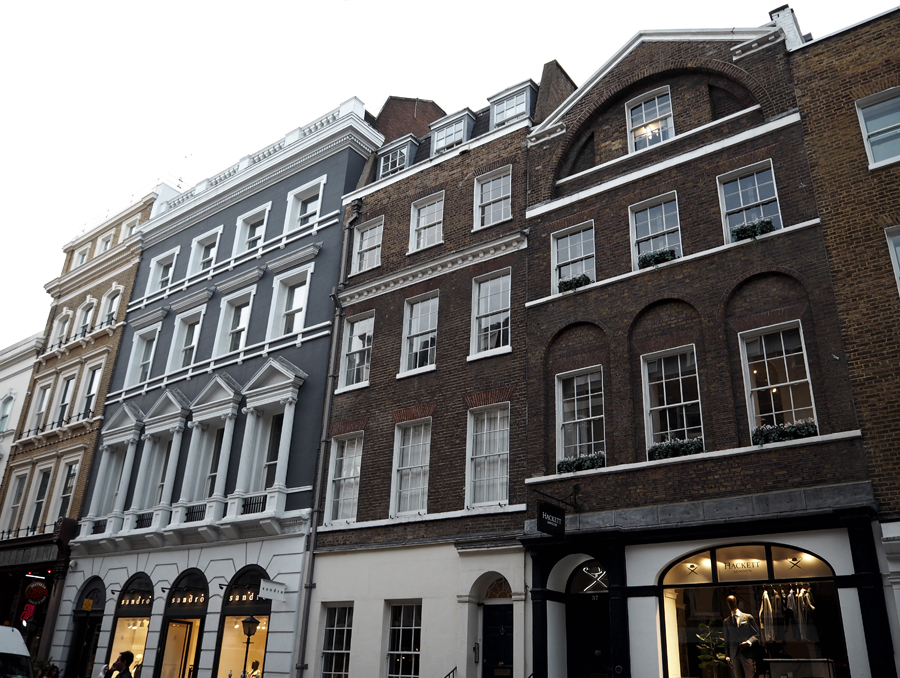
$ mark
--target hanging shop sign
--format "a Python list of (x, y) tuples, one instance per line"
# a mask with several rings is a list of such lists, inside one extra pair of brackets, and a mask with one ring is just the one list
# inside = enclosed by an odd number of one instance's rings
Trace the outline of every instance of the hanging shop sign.
[(548, 503), (539, 502), (538, 506), (537, 523), (537, 531), (547, 534), (557, 536), (564, 536), (565, 532), (565, 509)]
[(259, 597), (270, 600), (285, 601), (286, 584), (273, 581), (272, 580), (262, 579), (260, 583), (259, 592)]
[(48, 588), (44, 582), (38, 581), (34, 581), (27, 586), (25, 590), (25, 597), (31, 604), (36, 605), (40, 604), (46, 601), (49, 595)]

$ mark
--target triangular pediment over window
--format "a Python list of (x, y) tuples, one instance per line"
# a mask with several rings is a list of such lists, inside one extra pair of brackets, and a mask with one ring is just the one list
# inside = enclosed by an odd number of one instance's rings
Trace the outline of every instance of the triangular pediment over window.
[(101, 432), (103, 440), (103, 444), (108, 445), (125, 442), (141, 429), (145, 416), (138, 406), (131, 402), (124, 402), (112, 415), (105, 424)]
[(242, 398), (241, 387), (239, 383), (226, 373), (216, 373), (195, 399), (191, 405), (194, 421), (201, 421), (229, 413), (236, 414), (237, 406)]
[(269, 403), (275, 400), (288, 397), (296, 397), (297, 391), (307, 378), (307, 374), (298, 367), (282, 357), (270, 359), (260, 368), (243, 389), (243, 393), (247, 398), (248, 408)]
[(166, 389), (162, 395), (149, 410), (145, 418), (146, 433), (155, 433), (176, 426), (179, 422), (183, 422), (190, 413), (190, 402), (177, 388)]

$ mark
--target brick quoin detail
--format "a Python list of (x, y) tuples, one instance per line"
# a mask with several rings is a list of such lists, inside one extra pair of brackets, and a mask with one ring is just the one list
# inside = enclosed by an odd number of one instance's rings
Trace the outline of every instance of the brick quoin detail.
[(399, 424), (404, 422), (433, 416), (438, 403), (430, 403), (415, 406), (394, 411), (393, 414), (394, 423)]
[(474, 394), (464, 396), (467, 407), (470, 409), (487, 406), (498, 403), (510, 401), (516, 386), (508, 386), (510, 387), (494, 389)]
[(359, 431), (363, 430), (367, 427), (369, 419), (368, 417), (359, 418), (339, 421), (332, 424), (330, 429), (330, 433), (332, 437), (355, 431)]

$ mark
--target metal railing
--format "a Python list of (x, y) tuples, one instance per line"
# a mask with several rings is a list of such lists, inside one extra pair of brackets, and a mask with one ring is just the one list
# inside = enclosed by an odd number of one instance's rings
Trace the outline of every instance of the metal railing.
[(137, 515), (135, 522), (135, 529), (143, 529), (152, 526), (153, 512), (146, 512), (141, 514)]
[(96, 520), (93, 524), (92, 534), (96, 535), (105, 533), (107, 529), (107, 519), (102, 519), (100, 520)]
[(55, 523), (38, 525), (34, 527), (28, 526), (10, 530), (6, 530), (0, 531), (0, 541), (21, 538), (41, 534), (52, 533), (55, 528)]
[(247, 515), (264, 511), (266, 507), (267, 495), (263, 494), (244, 498), (242, 504), (242, 515)]
[(40, 426), (16, 433), (16, 440), (32, 437), (32, 436), (77, 422), (93, 418), (94, 412), (91, 408), (76, 414), (71, 415), (65, 418), (52, 421)]
[(206, 503), (199, 503), (201, 504), (196, 504), (186, 507), (185, 513), (184, 522), (194, 522), (203, 520), (205, 518), (206, 508)]
[(95, 331), (115, 325), (115, 314), (107, 314), (105, 319), (92, 326), (82, 326), (78, 331), (42, 348), (41, 353), (42, 355), (56, 350), (74, 341), (86, 338)]
[(456, 678), (457, 672), (457, 667), (454, 667), (449, 673), (444, 676), (444, 678)]

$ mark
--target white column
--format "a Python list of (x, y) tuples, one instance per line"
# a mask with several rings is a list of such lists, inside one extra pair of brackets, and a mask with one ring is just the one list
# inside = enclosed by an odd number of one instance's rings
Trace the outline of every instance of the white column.
[(167, 467), (164, 471), (164, 482), (162, 495), (160, 505), (167, 507), (171, 505), (171, 500), (174, 486), (175, 474), (177, 469), (181, 444), (184, 430), (183, 419), (182, 422), (169, 430), (173, 434), (172, 445)]
[(202, 434), (209, 426), (205, 423), (196, 421), (192, 421), (187, 423), (188, 428), (192, 429), (191, 439), (189, 443), (188, 456), (182, 486), (180, 501), (182, 503), (187, 503), (195, 500), (194, 493), (198, 470), (199, 454), (198, 450)]
[(243, 453), (241, 454), (239, 467), (235, 490), (235, 493), (242, 493), (246, 492), (249, 486), (253, 465), (257, 463), (258, 451), (256, 447), (255, 441), (260, 413), (253, 407), (245, 407), (242, 411), (247, 417), (243, 443)]
[(140, 510), (144, 508), (143, 506), (147, 491), (147, 479), (152, 459), (156, 454), (158, 439), (157, 437), (149, 434), (143, 434), (140, 439), (144, 442), (144, 446), (138, 470), (138, 480), (131, 506), (132, 510)]
[(233, 438), (234, 429), (236, 418), (236, 413), (231, 412), (221, 415), (225, 423), (222, 443), (221, 447), (213, 496), (218, 497), (224, 497)]
[(139, 437), (135, 436), (129, 440), (121, 476), (119, 480), (118, 491), (114, 508), (114, 512), (119, 513), (123, 513), (128, 486), (133, 468), (134, 458)]
[(279, 401), (284, 407), (283, 421), (281, 431), (275, 477), (273, 487), (280, 489), (286, 487), (286, 477), (295, 412), (295, 407), (298, 399), (292, 396)]
[(100, 459), (98, 472), (95, 484), (87, 519), (91, 519), (97, 517), (106, 488), (109, 463), (109, 458), (112, 448), (106, 445), (99, 446)]

